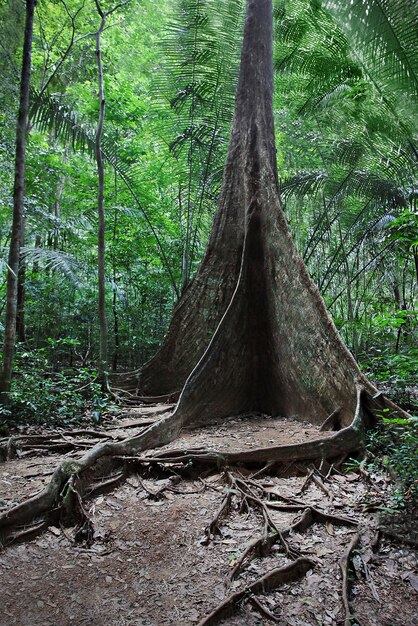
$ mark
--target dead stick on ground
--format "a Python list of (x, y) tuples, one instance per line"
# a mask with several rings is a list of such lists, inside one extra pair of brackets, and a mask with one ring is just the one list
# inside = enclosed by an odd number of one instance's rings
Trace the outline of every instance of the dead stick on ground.
[(254, 608), (265, 617), (271, 621), (278, 623), (279, 621), (277, 617), (272, 613), (254, 596), (250, 597), (250, 601)]
[(211, 614), (199, 622), (198, 626), (213, 626), (219, 623), (220, 620), (232, 614), (237, 604), (250, 595), (262, 592), (263, 593), (273, 590), (281, 584), (300, 578), (305, 575), (308, 570), (314, 567), (315, 563), (309, 559), (302, 557), (295, 561), (279, 568), (274, 569), (241, 590), (236, 592), (227, 598), (218, 605)]
[(309, 484), (311, 481), (314, 474), (314, 470), (310, 470), (310, 471), (301, 488), (299, 492), (299, 494), (301, 494), (308, 488)]
[(262, 468), (254, 473), (250, 474), (250, 478), (253, 479), (257, 477), (261, 477), (262, 475), (267, 474), (275, 467), (276, 463), (277, 462), (271, 461), (270, 461)]
[(358, 545), (360, 537), (358, 532), (353, 537), (347, 549), (340, 560), (339, 564), (342, 572), (342, 596), (345, 615), (344, 620), (344, 626), (350, 626), (352, 617), (350, 609), (349, 598), (349, 566), (351, 555), (354, 549)]
[(312, 476), (312, 481), (318, 486), (320, 490), (322, 490), (324, 494), (331, 498), (332, 498), (332, 496), (330, 492), (327, 488), (318, 477), (314, 473)]

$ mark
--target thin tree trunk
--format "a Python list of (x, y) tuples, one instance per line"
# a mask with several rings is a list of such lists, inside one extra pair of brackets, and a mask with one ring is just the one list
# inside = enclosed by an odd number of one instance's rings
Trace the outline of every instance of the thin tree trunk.
[(104, 167), (101, 150), (101, 144), (105, 114), (105, 104), (103, 74), (103, 68), (101, 54), (101, 35), (104, 29), (107, 15), (100, 11), (101, 17), (101, 23), (99, 28), (96, 33), (96, 50), (98, 73), (98, 80), (99, 116), (96, 137), (95, 146), (98, 175), (98, 289), (98, 308), (99, 330), (99, 375), (102, 386), (105, 390), (107, 382), (106, 380), (107, 372), (107, 327), (106, 310), (105, 287), (105, 223), (104, 200)]
[(416, 279), (417, 287), (418, 285), (418, 248), (416, 247), (415, 246), (413, 250), (413, 254), (415, 269)]
[[(113, 294), (113, 306), (114, 328), (114, 340), (115, 344), (114, 347), (114, 351), (112, 361), (112, 371), (115, 372), (117, 371), (119, 352), (120, 345), (119, 326), (119, 319), (117, 307), (117, 294), (116, 287), (114, 287)], [(114, 277), (115, 280), (115, 274)]]
[(28, 121), (29, 107), (32, 44), (35, 0), (26, 0), (26, 16), (24, 40), (20, 92), (20, 101), (16, 134), (16, 149), (14, 191), (13, 221), (9, 255), (9, 266), (7, 280), (5, 332), (3, 351), (3, 368), (0, 375), (0, 398), (2, 402), (7, 400), (11, 382), (15, 349), (17, 306), (18, 279), (23, 223), (23, 213), (25, 192), (26, 138)]
[(117, 228), (118, 224), (117, 217), (117, 203), (118, 195), (117, 174), (115, 170), (114, 183), (114, 197), (115, 205), (114, 212), (113, 235), (112, 267), (113, 279), (113, 301), (112, 305), (114, 326), (114, 348), (112, 360), (112, 371), (116, 373), (118, 364), (120, 343), (119, 326), (119, 318), (117, 304), (117, 291), (116, 284), (117, 286), (116, 261), (114, 250), (116, 245), (117, 235)]
[(104, 199), (104, 167), (101, 149), (101, 145), (105, 115), (105, 100), (104, 91), (103, 68), (101, 52), (101, 36), (104, 30), (108, 16), (129, 2), (129, 0), (124, 0), (105, 13), (102, 9), (99, 0), (95, 0), (96, 8), (101, 20), (99, 28), (96, 32), (96, 50), (98, 74), (98, 83), (99, 115), (95, 141), (95, 152), (98, 174), (98, 306), (99, 328), (99, 377), (104, 391), (108, 390), (107, 371), (108, 364), (107, 345), (107, 328), (105, 282), (105, 222)]
[[(57, 185), (55, 201), (54, 202), (54, 224), (53, 247), (54, 251), (58, 251), (60, 240), (60, 235), (61, 205), (62, 196), (64, 188), (65, 182), (65, 177), (63, 176), (59, 181)], [(67, 159), (67, 151), (65, 150), (62, 160), (63, 163), (66, 163)]]
[[(26, 270), (26, 261), (20, 254), (19, 263), (18, 283), (17, 300), (16, 327), (17, 338), (19, 342), (26, 342), (25, 312), (25, 292)], [(25, 233), (25, 221), (23, 217), (22, 223), (21, 236), (21, 249), (24, 245)]]
[[(40, 234), (36, 234), (35, 239), (35, 248), (38, 249), (41, 247), (41, 240), (42, 242), (41, 236)], [(34, 260), (32, 270), (33, 274), (37, 274), (39, 270), (39, 264), (38, 260)]]

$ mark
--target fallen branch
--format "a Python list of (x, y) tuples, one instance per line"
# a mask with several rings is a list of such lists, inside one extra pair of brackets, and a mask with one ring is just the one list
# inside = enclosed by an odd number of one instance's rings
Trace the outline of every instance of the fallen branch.
[(244, 599), (252, 594), (263, 593), (270, 591), (276, 588), (281, 584), (295, 580), (305, 575), (308, 570), (314, 567), (315, 563), (311, 560), (304, 557), (301, 557), (296, 560), (279, 568), (274, 569), (241, 590), (234, 593), (223, 601), (205, 618), (200, 621), (198, 626), (213, 626), (223, 619), (232, 615), (237, 605)]
[(339, 563), (342, 574), (342, 595), (344, 611), (345, 615), (344, 620), (344, 626), (350, 626), (352, 622), (353, 617), (351, 613), (349, 601), (349, 566), (351, 555), (356, 546), (358, 545), (360, 537), (358, 533), (353, 536), (353, 537), (347, 549), (341, 558)]

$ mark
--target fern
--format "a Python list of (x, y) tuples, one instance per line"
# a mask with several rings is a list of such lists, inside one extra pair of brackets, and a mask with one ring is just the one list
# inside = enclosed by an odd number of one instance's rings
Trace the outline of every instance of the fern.
[(416, 105), (418, 97), (418, 60), (416, 52), (418, 25), (418, 13), (416, 3), (409, 0), (351, 0), (345, 3), (337, 3), (327, 0), (324, 5), (330, 9), (334, 17), (352, 42), (362, 63), (368, 74), (385, 89), (390, 92), (400, 89), (414, 99)]
[(77, 275), (80, 270), (80, 267), (75, 257), (70, 254), (61, 251), (38, 247), (34, 248), (28, 247), (21, 247), (21, 256), (26, 260), (28, 260), (34, 263), (42, 263), (45, 269), (58, 271), (64, 275), (69, 281), (75, 285), (79, 284)]

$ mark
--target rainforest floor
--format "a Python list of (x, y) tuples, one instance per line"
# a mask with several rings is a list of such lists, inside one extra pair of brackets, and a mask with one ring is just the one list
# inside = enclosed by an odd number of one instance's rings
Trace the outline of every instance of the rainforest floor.
[[(316, 427), (294, 421), (257, 415), (186, 433), (165, 448), (144, 453), (140, 460), (125, 461), (126, 472), (109, 467), (85, 495), (83, 507), (90, 526), (83, 535), (78, 524), (65, 525), (58, 520), (32, 538), (22, 529), (24, 540), (4, 547), (0, 552), (0, 626), (32, 626), (101, 625), (182, 626), (219, 623), (230, 626), (316, 626), (354, 624), (361, 626), (414, 626), (418, 623), (417, 602), (418, 583), (417, 520), (410, 514), (391, 512), (388, 502), (393, 485), (390, 476), (357, 463), (318, 467), (296, 463), (280, 466), (219, 468), (176, 457), (175, 450), (250, 448), (275, 443), (297, 443), (319, 435)], [(161, 406), (148, 408), (134, 407), (122, 409), (99, 427), (41, 429), (33, 427), (12, 436), (9, 459), (0, 464), (0, 513), (39, 491), (49, 479), (56, 465), (65, 458), (74, 459), (104, 437), (118, 440), (140, 432), (144, 425), (161, 417), (170, 407)]]

